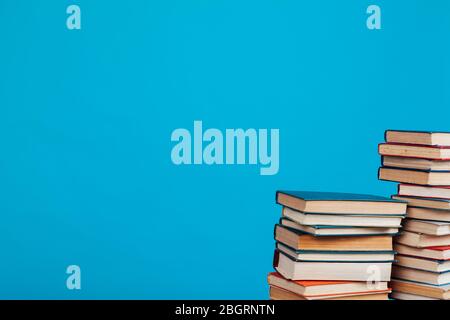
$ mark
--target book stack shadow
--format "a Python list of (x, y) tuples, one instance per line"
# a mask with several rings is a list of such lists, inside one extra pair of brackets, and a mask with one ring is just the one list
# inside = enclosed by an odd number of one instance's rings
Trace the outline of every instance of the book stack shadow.
[(400, 131), (388, 130), (385, 134), (385, 143), (379, 144), (379, 152), (382, 157), (382, 166), (379, 171), (379, 179), (390, 181), (399, 182), (397, 195), (393, 195), (392, 199), (400, 200), (408, 202), (407, 216), (403, 224), (403, 228), (400, 236), (396, 238), (394, 248), (398, 253), (393, 270), (391, 286), (393, 290), (392, 297), (401, 300), (445, 300), (450, 299), (450, 153), (450, 133), (430, 132)]
[(295, 191), (277, 191), (276, 202), (283, 206), (280, 221), (275, 226), (274, 235), (276, 242), (274, 258), (274, 267), (276, 271), (269, 274), (270, 298), (274, 300), (386, 300), (391, 291), (388, 285), (391, 277), (392, 264), (395, 259), (395, 253), (393, 249), (393, 237), (398, 234), (407, 206), (404, 201), (383, 197), (359, 194)]

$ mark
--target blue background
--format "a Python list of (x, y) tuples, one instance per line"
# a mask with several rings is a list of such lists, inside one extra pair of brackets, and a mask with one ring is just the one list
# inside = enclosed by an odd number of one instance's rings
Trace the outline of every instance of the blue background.
[[(273, 251), (273, 226), (281, 212), (274, 202), (275, 189), (295, 189), (356, 192), (389, 195), (395, 191), (394, 184), (377, 181), (378, 156), (377, 147), (386, 128), (449, 130), (450, 103), (450, 1), (390, 1), (198, 0), (160, 1), (52, 0), (42, 1), (0, 0), (0, 217), (0, 298), (200, 298), (267, 299), (266, 273), (270, 271)], [(260, 176), (257, 166), (176, 166), (171, 163), (171, 132), (177, 128), (192, 128), (193, 120), (202, 120), (205, 128), (280, 128), (280, 173), (275, 176)], [(382, 30), (372, 32), (366, 28), (366, 7), (374, 2), (382, 7)], [(67, 291), (65, 268), (72, 263), (82, 268), (82, 291)], [(66, 7), (77, 3), (82, 9), (82, 31), (69, 31), (66, 27)]]

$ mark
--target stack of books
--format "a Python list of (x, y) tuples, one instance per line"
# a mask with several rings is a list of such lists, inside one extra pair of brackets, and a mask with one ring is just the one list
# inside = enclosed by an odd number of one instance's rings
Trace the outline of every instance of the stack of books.
[(350, 299), (354, 300), (371, 299), (387, 299), (390, 292), (388, 285), (391, 275), (392, 262), (394, 261), (393, 236), (397, 234), (402, 220), (406, 213), (407, 204), (403, 201), (383, 197), (359, 194), (293, 191), (277, 191), (276, 202), (283, 206), (281, 219), (275, 227), (276, 248), (274, 258), (274, 267), (277, 273), (269, 273), (270, 299), (304, 299), (308, 300), (319, 299)]
[(401, 235), (396, 239), (395, 250), (399, 253), (396, 264), (393, 268), (393, 280), (391, 284), (393, 291), (392, 298), (407, 300), (438, 299), (450, 299), (450, 277), (450, 133), (434, 132), (400, 131), (388, 130), (385, 134), (386, 143), (379, 144), (379, 152), (382, 157), (382, 166), (379, 171), (379, 179), (384, 180), (399, 182), (398, 193), (391, 198), (408, 202), (407, 217), (404, 223)]

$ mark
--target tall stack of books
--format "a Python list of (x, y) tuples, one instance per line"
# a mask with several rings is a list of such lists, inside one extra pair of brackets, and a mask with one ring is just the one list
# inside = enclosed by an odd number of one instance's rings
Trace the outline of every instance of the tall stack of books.
[(408, 202), (407, 217), (404, 224), (402, 233), (396, 240), (395, 250), (399, 253), (396, 264), (393, 268), (393, 280), (391, 284), (393, 291), (392, 298), (407, 300), (438, 299), (450, 299), (450, 150), (450, 133), (434, 132), (400, 131), (388, 130), (385, 134), (386, 143), (379, 144), (379, 152), (382, 157), (382, 166), (379, 171), (379, 179), (384, 180), (399, 182), (398, 191), (392, 198)]
[(308, 300), (321, 299), (350, 299), (354, 300), (373, 299), (386, 300), (390, 291), (388, 285), (391, 275), (391, 267), (394, 260), (393, 236), (397, 234), (406, 211), (407, 205), (404, 201), (370, 195), (339, 193), (290, 191), (278, 191), (276, 197), (277, 203), (283, 206), (281, 219), (275, 227), (276, 248), (274, 258), (274, 267), (277, 272), (269, 274), (270, 299)]

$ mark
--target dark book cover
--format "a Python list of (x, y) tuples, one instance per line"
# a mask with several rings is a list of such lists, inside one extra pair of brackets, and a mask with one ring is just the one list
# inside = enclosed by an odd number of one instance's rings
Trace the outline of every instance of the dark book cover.
[(294, 191), (278, 190), (276, 194), (277, 203), (280, 204), (278, 201), (278, 195), (283, 194), (300, 199), (307, 201), (356, 201), (379, 202), (402, 202), (400, 201), (395, 201), (392, 199), (385, 197), (373, 195), (363, 194), (348, 193), (328, 192), (302, 191)]

